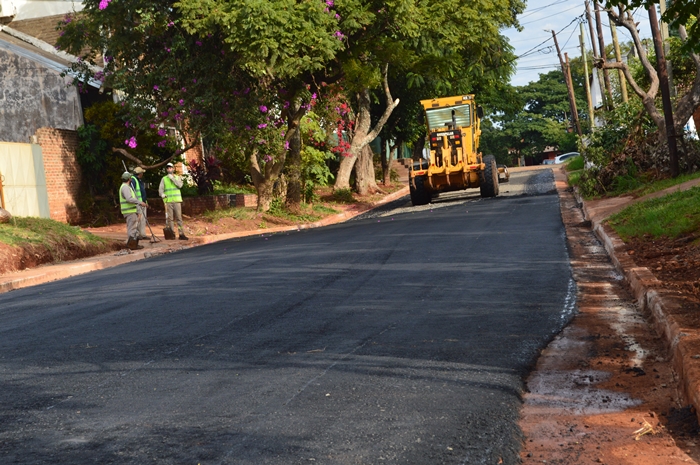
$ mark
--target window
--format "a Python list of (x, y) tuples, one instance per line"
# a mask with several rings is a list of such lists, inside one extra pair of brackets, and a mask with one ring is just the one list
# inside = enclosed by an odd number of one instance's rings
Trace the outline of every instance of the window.
[(426, 114), (429, 128), (433, 130), (446, 127), (452, 124), (452, 114), (453, 110), (457, 126), (464, 127), (471, 125), (471, 105), (466, 105), (429, 109), (426, 110)]

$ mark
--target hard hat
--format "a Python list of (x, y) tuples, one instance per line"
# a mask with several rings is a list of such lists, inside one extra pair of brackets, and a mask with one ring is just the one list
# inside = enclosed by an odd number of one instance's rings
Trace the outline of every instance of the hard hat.
[(166, 167), (173, 167), (175, 166), (171, 163), (167, 163)]
[(140, 174), (145, 172), (145, 170), (139, 166), (138, 166), (134, 168), (133, 171), (136, 174)]
[(131, 179), (131, 174), (129, 172), (125, 172), (121, 175), (121, 179), (124, 181), (127, 181)]

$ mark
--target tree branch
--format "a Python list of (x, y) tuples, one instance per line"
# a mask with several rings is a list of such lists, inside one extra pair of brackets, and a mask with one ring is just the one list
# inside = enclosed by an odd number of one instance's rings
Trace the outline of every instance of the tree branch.
[(199, 142), (199, 132), (197, 132), (191, 143), (185, 146), (185, 148), (176, 150), (170, 157), (155, 164), (151, 165), (146, 165), (142, 160), (128, 152), (126, 149), (112, 147), (112, 152), (121, 154), (125, 158), (132, 161), (145, 170), (157, 169), (164, 166), (178, 156), (197, 146)]

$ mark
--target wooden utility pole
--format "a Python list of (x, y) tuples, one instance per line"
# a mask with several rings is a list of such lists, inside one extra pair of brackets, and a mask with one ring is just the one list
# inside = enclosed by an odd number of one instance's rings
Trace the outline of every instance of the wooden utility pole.
[[(615, 25), (610, 21), (611, 36), (612, 36), (616, 60), (618, 63), (622, 62), (622, 59)], [(619, 80), (622, 99), (623, 102), (628, 102), (628, 96), (626, 83), (626, 79), (622, 70), (623, 69), (618, 69), (618, 76)]]
[(587, 61), (587, 54), (585, 46), (585, 39), (583, 23), (579, 23), (580, 27), (580, 36), (579, 36), (582, 55), (582, 62), (583, 60), (585, 78), (584, 80), (587, 99), (589, 119), (589, 126), (592, 133), (595, 125), (594, 120), (595, 115), (593, 106), (592, 97), (589, 80), (589, 75)]
[(572, 99), (573, 121), (574, 119), (575, 128), (580, 138), (582, 137), (582, 131), (580, 125), (575, 97), (575, 94), (573, 86), (573, 82), (571, 74), (571, 69), (568, 56), (568, 53), (564, 53), (566, 66), (566, 73), (568, 78), (569, 94)]
[(669, 151), (671, 176), (676, 178), (679, 173), (679, 163), (676, 142), (676, 136), (674, 124), (666, 63), (661, 35), (659, 28), (659, 24), (656, 12), (656, 5), (652, 4), (648, 11), (656, 56), (660, 89), (662, 94), (662, 99), (665, 121), (666, 133)]
[(576, 130), (578, 135), (582, 135), (578, 119), (576, 108), (574, 91), (567, 65), (562, 58), (555, 31), (551, 30), (557, 52), (561, 67), (567, 87), (572, 117), (572, 127)]
[[(600, 57), (604, 63), (607, 62), (604, 39), (603, 36), (602, 23), (600, 15), (600, 9), (598, 3), (594, 0), (595, 13), (596, 19), (596, 27), (599, 45), (600, 47)], [(606, 108), (611, 111), (614, 107), (614, 102), (612, 94), (612, 88), (608, 71), (607, 69), (603, 68), (604, 82), (607, 97)]]

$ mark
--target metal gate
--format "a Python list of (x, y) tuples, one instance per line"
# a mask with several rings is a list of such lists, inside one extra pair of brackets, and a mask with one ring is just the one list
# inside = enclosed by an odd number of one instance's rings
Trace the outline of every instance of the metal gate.
[(3, 203), (2, 207), (9, 211), (13, 216), (24, 217), (35, 217), (50, 218), (50, 213), (42, 152), (40, 146), (36, 144), (27, 144), (0, 142), (0, 192), (2, 192), (0, 199)]

